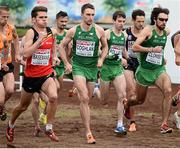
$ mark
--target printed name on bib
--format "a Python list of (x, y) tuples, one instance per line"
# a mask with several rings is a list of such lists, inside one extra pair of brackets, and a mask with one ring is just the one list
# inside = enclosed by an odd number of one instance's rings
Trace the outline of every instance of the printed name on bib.
[(76, 43), (76, 55), (80, 56), (84, 56), (93, 57), (94, 53), (95, 46), (95, 42), (93, 41), (87, 41), (77, 40)]
[(50, 54), (50, 49), (42, 49), (44, 50), (39, 50), (34, 53), (33, 52), (31, 64), (33, 65), (37, 65), (46, 66), (49, 64)]
[(162, 65), (162, 56), (163, 54), (162, 53), (148, 52), (148, 54), (146, 58), (146, 61), (153, 64)]

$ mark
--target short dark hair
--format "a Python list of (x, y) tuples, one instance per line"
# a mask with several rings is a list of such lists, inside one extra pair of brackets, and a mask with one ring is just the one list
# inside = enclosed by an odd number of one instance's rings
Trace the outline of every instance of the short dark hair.
[(31, 14), (31, 16), (32, 18), (37, 16), (37, 12), (44, 11), (42, 12), (47, 12), (48, 11), (47, 7), (41, 6), (36, 6), (32, 9)]
[(117, 12), (116, 10), (113, 14), (112, 18), (115, 22), (117, 18), (120, 17), (126, 18), (126, 15), (123, 11), (119, 10)]
[(81, 8), (81, 13), (83, 14), (85, 10), (89, 8), (95, 10), (95, 8), (92, 4), (88, 3), (86, 4), (84, 4)]
[(137, 10), (133, 10), (132, 15), (132, 19), (135, 20), (136, 20), (136, 17), (139, 16), (144, 16), (145, 18), (145, 12), (144, 11), (140, 9), (135, 9)]
[(0, 14), (2, 10), (9, 11), (9, 7), (7, 6), (0, 6)]
[(150, 17), (151, 21), (151, 25), (154, 25), (155, 23), (154, 19), (155, 20), (157, 20), (159, 14), (162, 13), (169, 15), (167, 14), (169, 14), (169, 10), (166, 8), (157, 7), (153, 8), (153, 9), (151, 13), (151, 19)]
[(56, 15), (56, 19), (58, 19), (60, 17), (68, 17), (68, 16), (67, 12), (63, 11), (59, 11)]

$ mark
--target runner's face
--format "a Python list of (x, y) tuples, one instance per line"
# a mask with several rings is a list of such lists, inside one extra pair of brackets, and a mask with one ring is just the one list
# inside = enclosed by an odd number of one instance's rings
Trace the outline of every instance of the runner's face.
[(81, 15), (84, 23), (89, 26), (93, 23), (94, 19), (95, 11), (96, 10), (88, 8), (86, 9), (85, 9), (84, 13)]
[(113, 20), (114, 25), (117, 30), (122, 30), (125, 23), (125, 21), (126, 19), (122, 17), (117, 17), (117, 18), (114, 22)]
[(136, 16), (136, 18), (137, 19), (133, 20), (134, 26), (137, 30), (142, 30), (144, 27), (145, 21), (145, 17), (143, 16)]
[(156, 22), (156, 26), (161, 30), (164, 30), (166, 26), (166, 24), (168, 20), (168, 15), (164, 13), (160, 13), (157, 18)]
[(62, 30), (65, 29), (68, 22), (68, 17), (59, 17), (57, 20), (57, 27)]
[(38, 14), (35, 19), (34, 22), (37, 26), (44, 28), (47, 27), (47, 21), (48, 23), (47, 19), (48, 20), (47, 12), (45, 12), (42, 11), (37, 13)]
[(5, 10), (1, 10), (0, 13), (0, 25), (5, 26), (7, 23), (9, 16), (9, 12)]

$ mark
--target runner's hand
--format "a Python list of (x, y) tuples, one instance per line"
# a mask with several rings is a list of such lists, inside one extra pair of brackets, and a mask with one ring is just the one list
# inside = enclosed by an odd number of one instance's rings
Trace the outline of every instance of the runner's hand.
[(53, 60), (52, 65), (55, 66), (60, 65), (60, 61), (61, 62), (59, 58), (58, 57), (54, 57)]
[(9, 66), (8, 68), (7, 64), (3, 63), (5, 64), (1, 64), (3, 65), (1, 66), (4, 71), (8, 71), (9, 70)]
[(154, 52), (161, 53), (162, 51), (162, 46), (157, 46), (153, 48), (152, 52)]
[(122, 64), (126, 69), (128, 66), (128, 64), (126, 59), (122, 58)]
[(101, 68), (103, 64), (103, 61), (100, 57), (98, 60), (97, 67), (100, 68)]
[(16, 54), (15, 56), (15, 60), (18, 64), (19, 63), (21, 62), (21, 58), (19, 54)]
[(68, 62), (65, 66), (65, 74), (68, 74), (72, 72), (72, 65), (69, 63)]

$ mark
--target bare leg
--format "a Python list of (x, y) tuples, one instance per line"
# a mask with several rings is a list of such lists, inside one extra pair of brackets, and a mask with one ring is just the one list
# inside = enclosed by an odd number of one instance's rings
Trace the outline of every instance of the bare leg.
[(15, 83), (14, 78), (14, 74), (12, 73), (7, 73), (3, 78), (3, 82), (5, 90), (5, 94), (6, 92), (5, 97), (5, 102), (9, 99), (14, 92), (14, 85)]
[(31, 102), (32, 98), (32, 93), (28, 93), (22, 89), (21, 94), (20, 102), (19, 103), (15, 108), (12, 113), (12, 116), (10, 120), (10, 124), (13, 125), (14, 125), (14, 124), (16, 120), (20, 115), (22, 113), (26, 110), (27, 110), (27, 109)]
[(171, 109), (172, 98), (171, 100), (172, 95), (170, 94), (172, 94), (171, 83), (169, 76), (168, 77), (167, 73), (162, 73), (164, 74), (161, 74), (155, 83), (161, 90), (163, 94), (164, 98), (163, 99), (162, 110), (163, 108), (162, 113), (162, 125), (167, 123), (170, 113)]
[[(118, 96), (118, 102), (117, 106), (118, 116), (118, 122), (117, 127), (121, 127), (125, 126), (123, 124), (124, 108), (124, 106), (123, 102), (125, 98), (126, 100), (126, 81), (124, 75), (124, 74), (121, 75), (116, 77), (113, 81), (114, 86), (117, 94)], [(125, 130), (121, 132), (124, 134), (126, 134), (126, 130)]]
[(44, 83), (42, 87), (42, 91), (48, 96), (49, 100), (47, 107), (47, 124), (52, 124), (54, 119), (57, 107), (57, 88), (54, 80), (52, 79), (54, 78), (48, 78)]
[(109, 84), (111, 83), (106, 81), (100, 80), (100, 85), (101, 99), (101, 103), (104, 105), (108, 105), (108, 101), (107, 101), (109, 97)]

